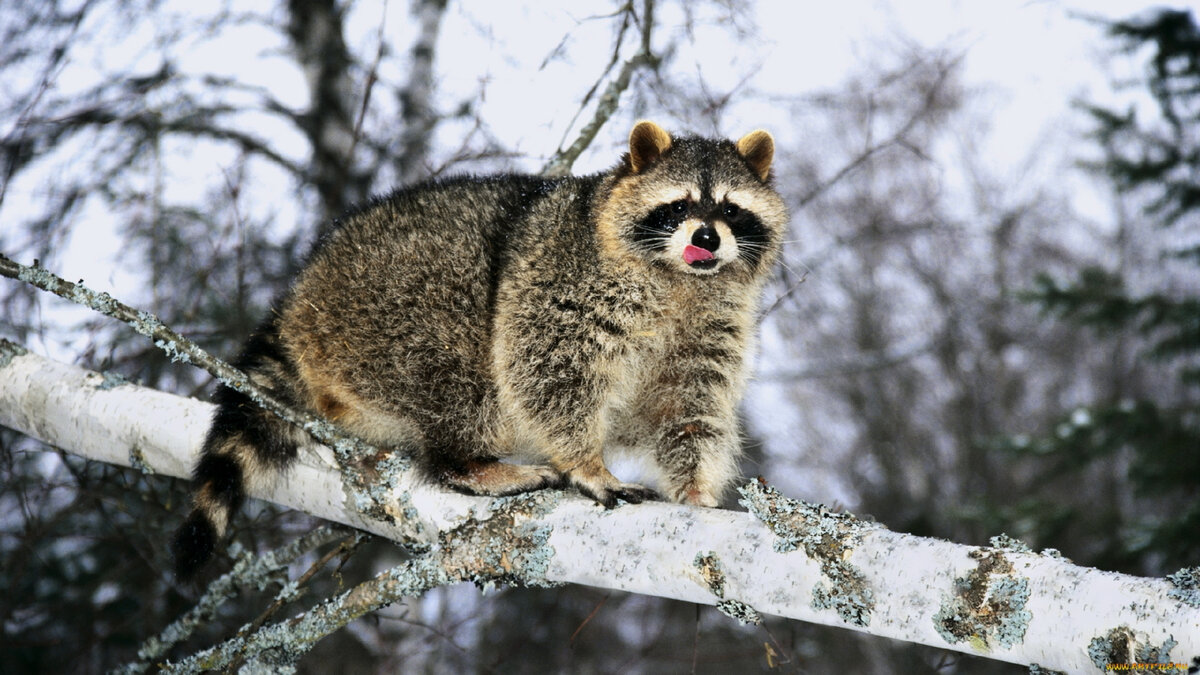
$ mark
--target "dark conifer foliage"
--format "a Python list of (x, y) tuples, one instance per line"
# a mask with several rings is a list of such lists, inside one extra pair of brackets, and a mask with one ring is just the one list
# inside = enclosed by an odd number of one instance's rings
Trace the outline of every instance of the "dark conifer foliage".
[(1200, 28), (1191, 12), (1164, 9), (1107, 25), (1106, 31), (1121, 52), (1143, 60), (1143, 77), (1125, 87), (1145, 88), (1155, 104), (1148, 109), (1115, 110), (1092, 104), (1080, 104), (1094, 126), (1090, 136), (1101, 156), (1086, 165), (1109, 180), (1118, 198), (1128, 205), (1128, 220), (1114, 245), (1120, 249), (1127, 238), (1138, 234), (1153, 241), (1146, 257), (1120, 257), (1116, 265), (1086, 267), (1073, 276), (1041, 274), (1026, 296), (1051, 320), (1084, 327), (1099, 343), (1132, 345), (1133, 359), (1092, 402), (1064, 414), (1046, 435), (1033, 440), (1009, 439), (1001, 445), (1009, 453), (1040, 458), (1042, 486), (1073, 482), (1093, 497), (1070, 507), (1053, 493), (1023, 501), (1019, 508), (1037, 519), (1039, 542), (1061, 541), (1063, 536), (1092, 541), (1076, 557), (1078, 562), (1134, 573), (1163, 574), (1200, 560), (1200, 382), (1200, 134)]

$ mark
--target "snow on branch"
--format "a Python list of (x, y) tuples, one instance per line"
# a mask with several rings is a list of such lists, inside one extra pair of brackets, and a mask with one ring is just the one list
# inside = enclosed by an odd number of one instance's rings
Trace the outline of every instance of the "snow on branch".
[[(1078, 567), (1052, 552), (1036, 553), (1006, 537), (993, 538), (990, 546), (976, 547), (891, 532), (880, 525), (783, 497), (771, 488), (754, 482), (741, 490), (748, 513), (650, 503), (605, 510), (573, 494), (550, 490), (515, 498), (484, 498), (448, 493), (415, 480), (405, 468), (379, 473), (377, 489), (387, 494), (388, 514), (364, 514), (354, 490), (344, 490), (340, 473), (315, 455), (329, 451), (315, 445), (285, 479), (252, 492), (255, 496), (401, 541), (423, 540), (427, 553), (313, 609), (302, 618), (265, 627), (255, 635), (269, 653), (296, 649), (312, 623), (347, 620), (395, 599), (459, 580), (537, 585), (575, 583), (709, 604), (744, 622), (769, 614), (825, 624), (1051, 670), (1074, 673), (1105, 672), (1105, 665), (1121, 663), (1186, 663), (1200, 655), (1200, 573), (1190, 569), (1166, 579), (1141, 578)], [(0, 423), (80, 456), (170, 475), (184, 476), (199, 450), (212, 408), (209, 404), (170, 395), (31, 354), (11, 343), (0, 341)], [(240, 658), (242, 643), (214, 647), (213, 659)]]

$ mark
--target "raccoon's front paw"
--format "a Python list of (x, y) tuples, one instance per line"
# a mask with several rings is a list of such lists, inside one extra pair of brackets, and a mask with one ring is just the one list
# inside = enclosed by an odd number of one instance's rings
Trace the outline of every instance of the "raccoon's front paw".
[(661, 499), (657, 492), (638, 484), (620, 482), (610, 475), (610, 480), (594, 479), (589, 480), (572, 473), (569, 478), (571, 484), (578, 488), (581, 493), (608, 509), (614, 508), (620, 500), (633, 504)]

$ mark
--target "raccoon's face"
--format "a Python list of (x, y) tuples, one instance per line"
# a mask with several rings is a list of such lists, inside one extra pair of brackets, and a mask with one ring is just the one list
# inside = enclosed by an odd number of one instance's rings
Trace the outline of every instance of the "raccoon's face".
[(704, 193), (698, 186), (664, 197), (671, 200), (657, 205), (646, 216), (634, 223), (630, 238), (634, 245), (652, 257), (678, 270), (693, 274), (712, 275), (724, 266), (739, 260), (752, 269), (757, 268), (772, 242), (767, 227), (757, 215), (740, 204), (754, 202), (752, 196), (733, 190), (724, 190), (716, 194)]
[(765, 131), (755, 131), (735, 143), (698, 138), (673, 139), (653, 122), (640, 122), (631, 133), (627, 175), (616, 184), (605, 214), (622, 247), (660, 267), (691, 275), (708, 276), (735, 269), (755, 276), (767, 268), (776, 256), (787, 220), (785, 206), (768, 181), (774, 141)]

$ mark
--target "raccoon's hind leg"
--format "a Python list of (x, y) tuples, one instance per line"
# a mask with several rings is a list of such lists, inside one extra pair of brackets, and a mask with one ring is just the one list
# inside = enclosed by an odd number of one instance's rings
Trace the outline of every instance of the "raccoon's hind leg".
[[(565, 483), (563, 476), (553, 468), (544, 465), (514, 464), (499, 460), (512, 454), (513, 441), (501, 428), (495, 417), (496, 411), (484, 397), (484, 407), (460, 418), (440, 421), (424, 420), (422, 435), (425, 439), (418, 464), (430, 481), (461, 493), (477, 495), (504, 496), (548, 488), (564, 487)], [(477, 424), (471, 424), (468, 418), (474, 418)]]
[(496, 458), (484, 457), (450, 465), (445, 464), (437, 469), (437, 478), (440, 483), (451, 489), (469, 494), (499, 496), (515, 494), (546, 488), (566, 487), (566, 480), (564, 476), (549, 466), (512, 464), (500, 461)]
[[(413, 381), (399, 385), (397, 390), (403, 392), (403, 399), (393, 403), (390, 416), (405, 419), (411, 436), (406, 443), (416, 460), (416, 467), (427, 481), (461, 493), (476, 495), (502, 496), (564, 486), (563, 476), (551, 466), (509, 463), (500, 459), (514, 456), (523, 445), (498, 407), (495, 390), (477, 354), (457, 354), (448, 349), (425, 357), (420, 363), (410, 363)], [(392, 437), (387, 444), (397, 445), (398, 437)]]
[[(304, 439), (303, 432), (259, 406), (247, 396), (222, 385), (213, 397), (218, 407), (204, 444), (201, 456), (193, 471), (195, 486), (192, 511), (174, 535), (172, 546), (176, 576), (182, 580), (190, 579), (209, 561), (217, 544), (224, 535), (230, 521), (245, 499), (248, 484), (284, 470), (296, 459), (299, 445)], [(237, 363), (258, 385), (286, 391), (287, 365), (271, 334), (252, 338)]]

